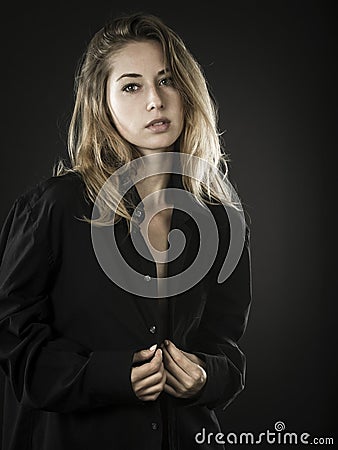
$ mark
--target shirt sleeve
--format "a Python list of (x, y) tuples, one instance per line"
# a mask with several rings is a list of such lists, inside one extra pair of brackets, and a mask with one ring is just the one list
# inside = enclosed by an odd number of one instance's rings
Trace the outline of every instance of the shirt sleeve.
[(30, 408), (58, 412), (69, 412), (79, 410), (86, 410), (112, 404), (140, 403), (132, 388), (130, 377), (133, 354), (133, 349), (117, 351), (94, 351), (62, 336), (52, 326), (52, 313), (48, 294), (55, 275), (55, 265), (50, 243), (51, 229), (55, 230), (59, 225), (51, 222), (51, 205), (41, 201), (39, 207), (32, 205), (24, 195), (15, 201), (2, 228), (0, 239), (0, 366), (10, 381), (14, 393), (18, 401)]
[(246, 359), (244, 354), (238, 346), (238, 342), (245, 332), (252, 298), (251, 275), (250, 230), (246, 224), (245, 231), (245, 241), (239, 261), (231, 275), (222, 283), (217, 283), (217, 277), (226, 254), (227, 246), (223, 245), (221, 251), (222, 257), (212, 272), (210, 277), (207, 301), (201, 320), (196, 340), (187, 351), (193, 353), (206, 363), (207, 382), (197, 396), (191, 399), (184, 399), (182, 403), (187, 406), (198, 405), (206, 406), (210, 409), (220, 408), (224, 410), (244, 388), (245, 382)]

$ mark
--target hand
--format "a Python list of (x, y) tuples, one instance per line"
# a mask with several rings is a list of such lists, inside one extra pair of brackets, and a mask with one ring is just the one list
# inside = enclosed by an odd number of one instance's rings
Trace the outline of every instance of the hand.
[(195, 355), (178, 349), (171, 341), (167, 340), (168, 345), (163, 345), (163, 356), (166, 379), (164, 387), (165, 392), (177, 398), (189, 398), (194, 396), (202, 389), (206, 382), (207, 375), (204, 369), (205, 365), (203, 361)]
[(162, 349), (153, 350), (149, 349), (139, 351), (134, 354), (133, 363), (139, 363), (143, 361), (146, 361), (152, 358), (150, 362), (132, 368), (131, 373), (131, 381), (132, 387), (136, 395), (140, 400), (147, 401), (155, 401), (162, 391), (163, 391), (166, 379), (162, 357)]

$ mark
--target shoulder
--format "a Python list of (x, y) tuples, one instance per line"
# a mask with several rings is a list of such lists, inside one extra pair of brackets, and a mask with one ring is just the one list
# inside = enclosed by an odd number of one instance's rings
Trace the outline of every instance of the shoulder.
[(24, 215), (28, 214), (32, 220), (36, 219), (44, 221), (59, 216), (69, 215), (72, 216), (85, 213), (88, 213), (90, 204), (85, 193), (85, 185), (80, 174), (74, 172), (70, 172), (60, 176), (52, 176), (42, 180), (26, 189), (14, 202), (14, 208), (18, 214)]
[(60, 176), (52, 176), (42, 180), (27, 189), (17, 198), (17, 202), (33, 209), (39, 205), (54, 206), (60, 206), (60, 207), (86, 201), (85, 194), (85, 188), (84, 183), (80, 174), (74, 172), (70, 172)]
[(243, 207), (236, 207), (233, 205), (229, 205), (219, 202), (214, 203), (206, 205), (212, 214), (217, 224), (218, 229), (223, 232), (230, 237), (232, 235), (242, 236), (242, 237), (247, 245), (250, 240), (250, 225), (249, 218), (246, 211)]

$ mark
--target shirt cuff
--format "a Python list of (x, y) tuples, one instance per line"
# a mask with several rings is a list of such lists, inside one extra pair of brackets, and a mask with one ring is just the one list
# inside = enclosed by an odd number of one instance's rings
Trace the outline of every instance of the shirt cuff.
[(131, 372), (134, 350), (125, 350), (123, 351), (95, 351), (91, 354), (87, 368), (84, 383), (84, 388), (97, 406), (119, 403), (127, 404), (130, 403), (134, 404), (137, 403), (142, 404), (142, 402), (136, 395), (132, 387), (131, 380)]

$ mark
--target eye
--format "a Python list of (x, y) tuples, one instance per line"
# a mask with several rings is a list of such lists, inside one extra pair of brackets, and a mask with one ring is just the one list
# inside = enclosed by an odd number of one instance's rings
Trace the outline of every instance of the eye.
[(136, 92), (140, 87), (138, 84), (134, 83), (130, 83), (124, 86), (123, 86), (122, 90), (123, 92), (132, 93)]
[(160, 85), (163, 86), (173, 86), (173, 78), (171, 77), (168, 77), (161, 79), (159, 82)]

